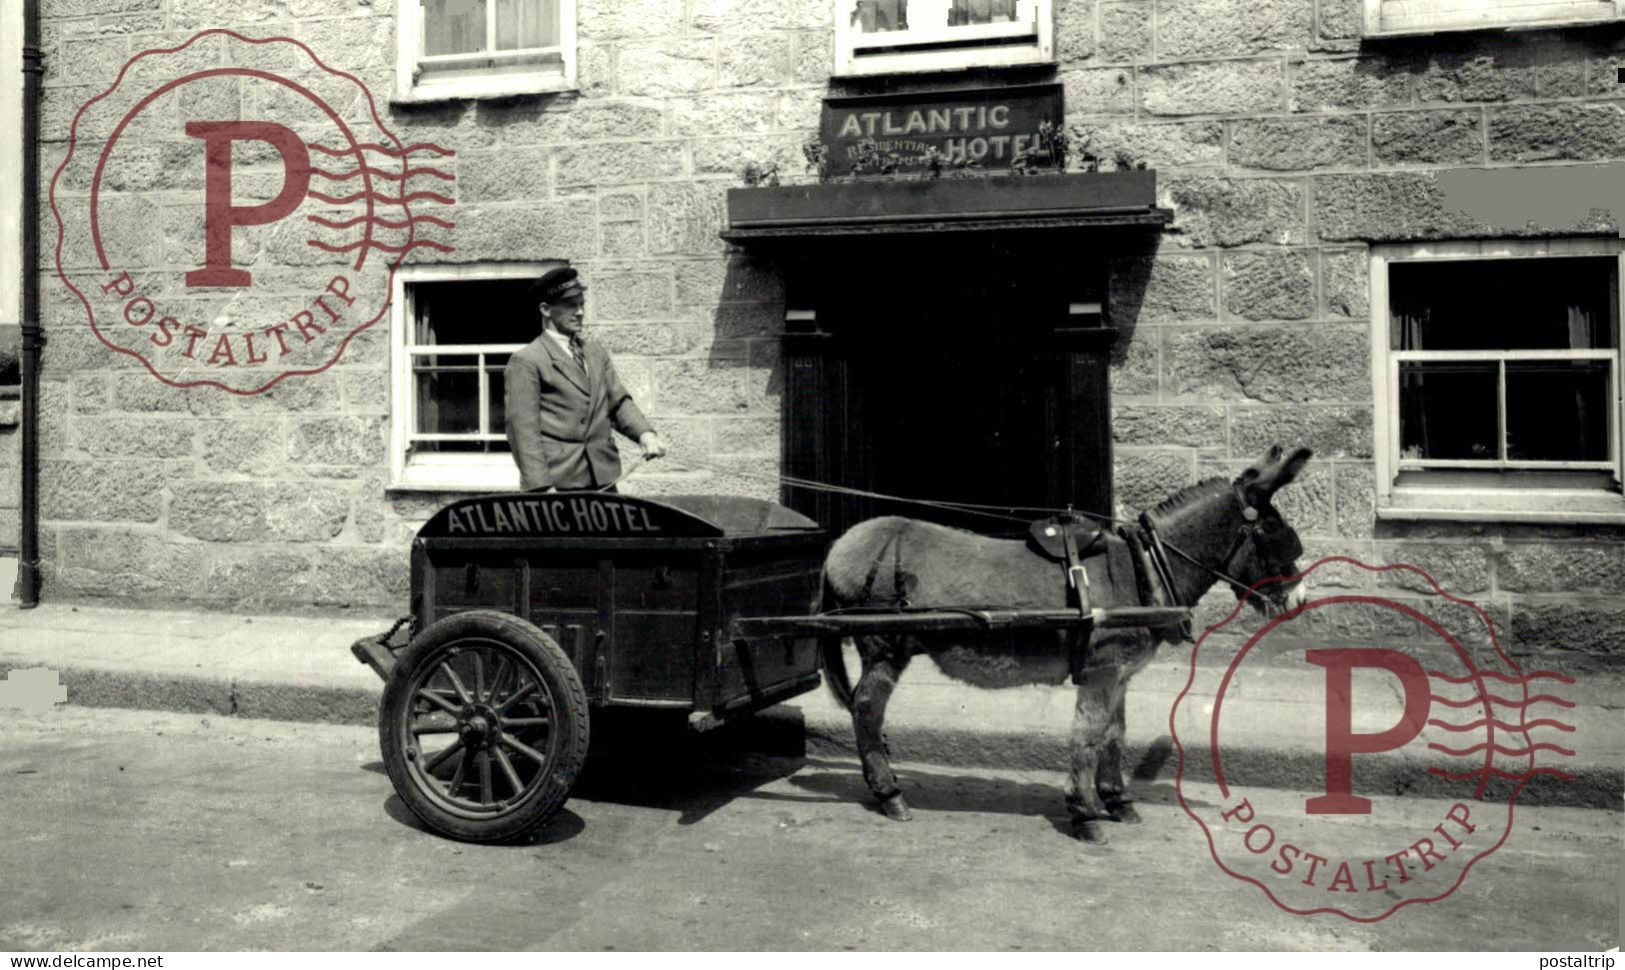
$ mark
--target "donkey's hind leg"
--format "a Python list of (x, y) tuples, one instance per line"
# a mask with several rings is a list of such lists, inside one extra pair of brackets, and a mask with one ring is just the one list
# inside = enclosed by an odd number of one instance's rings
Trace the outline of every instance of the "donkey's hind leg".
[(854, 690), (852, 711), (857, 748), (866, 782), (879, 800), (882, 811), (890, 818), (900, 821), (911, 820), (911, 812), (898, 786), (883, 733), (883, 723), (887, 704), (910, 657), (909, 651), (899, 638), (857, 637), (856, 641), (862, 658), (862, 673)]
[(1105, 753), (1097, 772), (1097, 788), (1109, 817), (1119, 822), (1136, 823), (1142, 821), (1133, 805), (1133, 799), (1128, 793), (1123, 771), (1123, 754), (1122, 745), (1125, 732), (1125, 707), (1127, 682), (1125, 677), (1117, 686), (1112, 697), (1112, 719), (1108, 729)]

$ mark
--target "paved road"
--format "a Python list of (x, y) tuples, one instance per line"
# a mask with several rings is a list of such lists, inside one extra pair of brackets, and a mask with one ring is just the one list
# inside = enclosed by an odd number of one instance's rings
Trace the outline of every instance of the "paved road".
[[(532, 845), (484, 848), (447, 841), (417, 828), (382, 774), (375, 734), (367, 729), (60, 707), (39, 717), (7, 710), (0, 722), (0, 826), (10, 836), (0, 850), (0, 950), (391, 949), (1238, 949), (1599, 949), (1617, 945), (1621, 816), (1615, 812), (1529, 808), (1508, 846), (1479, 865), (1456, 896), (1373, 925), (1287, 915), (1213, 867), (1200, 832), (1178, 808), (1166, 783), (1141, 784), (1143, 826), (1113, 826), (1111, 846), (1083, 846), (1061, 835), (1059, 775), (907, 766), (906, 784), (917, 813), (912, 824), (891, 823), (860, 805), (862, 781), (851, 761), (718, 753), (615, 754)], [(1411, 798), (1406, 811), (1432, 825), (1448, 806)]]

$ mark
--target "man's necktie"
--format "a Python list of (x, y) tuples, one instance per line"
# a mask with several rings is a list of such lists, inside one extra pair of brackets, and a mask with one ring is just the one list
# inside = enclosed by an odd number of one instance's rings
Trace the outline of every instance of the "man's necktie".
[(569, 342), (572, 355), (575, 361), (582, 369), (584, 373), (586, 368), (583, 344), (581, 336), (577, 333), (572, 335)]

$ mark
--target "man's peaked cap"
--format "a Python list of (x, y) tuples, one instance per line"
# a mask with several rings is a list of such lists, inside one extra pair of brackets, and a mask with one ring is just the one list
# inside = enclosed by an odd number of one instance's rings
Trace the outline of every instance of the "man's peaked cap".
[(561, 267), (548, 271), (531, 284), (530, 291), (532, 298), (538, 302), (553, 302), (583, 293), (586, 288), (578, 279), (578, 271), (572, 267)]

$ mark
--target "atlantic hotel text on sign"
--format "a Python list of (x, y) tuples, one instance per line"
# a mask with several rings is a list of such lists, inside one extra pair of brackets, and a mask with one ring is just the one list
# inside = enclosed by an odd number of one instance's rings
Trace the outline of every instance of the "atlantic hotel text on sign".
[(1027, 87), (945, 93), (826, 99), (821, 124), (821, 140), (828, 146), (830, 173), (836, 175), (851, 173), (862, 142), (872, 138), (881, 152), (895, 152), (903, 159), (903, 168), (918, 167), (918, 161), (932, 147), (951, 161), (968, 160), (987, 167), (1004, 167), (1023, 151), (1040, 148), (1037, 129), (1042, 121), (1061, 121), (1061, 85), (1039, 85)]

